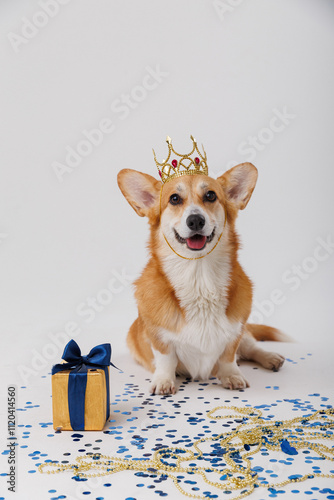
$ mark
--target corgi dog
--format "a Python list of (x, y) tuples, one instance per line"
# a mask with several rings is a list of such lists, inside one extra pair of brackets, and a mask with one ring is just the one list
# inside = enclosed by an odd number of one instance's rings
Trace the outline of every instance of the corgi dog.
[(239, 264), (237, 255), (239, 246), (235, 223), (238, 212), (247, 206), (257, 181), (257, 169), (250, 163), (242, 163), (229, 170), (216, 179), (200, 174), (175, 176), (164, 183), (145, 173), (129, 169), (121, 170), (118, 175), (118, 185), (126, 199), (139, 216), (148, 218), (150, 229), (149, 249), (150, 257), (145, 269), (135, 283), (135, 295), (138, 307), (138, 317), (131, 326), (127, 338), (127, 343), (134, 358), (147, 369), (153, 372), (151, 394), (174, 394), (176, 390), (176, 375), (185, 375), (195, 379), (207, 379), (212, 376), (217, 377), (225, 389), (243, 389), (249, 386), (237, 363), (238, 358), (255, 361), (267, 369), (276, 371), (284, 364), (284, 357), (279, 354), (263, 350), (255, 340), (288, 340), (278, 329), (266, 326), (246, 323), (252, 308), (252, 283)]

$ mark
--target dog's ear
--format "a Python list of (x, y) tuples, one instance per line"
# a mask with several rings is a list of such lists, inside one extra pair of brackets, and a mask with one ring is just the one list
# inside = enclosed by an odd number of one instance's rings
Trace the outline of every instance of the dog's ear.
[(257, 181), (258, 172), (255, 166), (250, 163), (242, 163), (230, 169), (217, 179), (222, 185), (227, 199), (234, 204), (240, 211), (246, 207), (254, 189)]
[(147, 216), (150, 209), (158, 202), (161, 186), (161, 182), (147, 174), (130, 169), (124, 169), (119, 172), (117, 179), (119, 187), (128, 202), (140, 217)]

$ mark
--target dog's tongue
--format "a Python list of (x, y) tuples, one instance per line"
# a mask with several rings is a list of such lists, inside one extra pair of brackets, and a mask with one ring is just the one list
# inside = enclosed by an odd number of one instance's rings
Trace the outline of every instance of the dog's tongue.
[(206, 242), (206, 236), (199, 235), (195, 235), (187, 239), (187, 244), (190, 249), (194, 249), (199, 250), (203, 248)]

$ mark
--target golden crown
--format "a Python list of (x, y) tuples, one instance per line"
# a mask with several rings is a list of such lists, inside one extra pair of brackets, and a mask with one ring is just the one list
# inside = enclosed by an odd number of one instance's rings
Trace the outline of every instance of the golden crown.
[[(189, 154), (180, 154), (175, 151), (173, 147), (171, 138), (168, 135), (166, 141), (168, 145), (168, 154), (167, 159), (162, 161), (162, 163), (158, 163), (154, 149), (153, 151), (155, 162), (157, 166), (159, 174), (163, 183), (165, 183), (172, 179), (185, 175), (190, 175), (199, 174), (208, 175), (208, 167), (206, 161), (207, 160), (206, 153), (202, 144), (203, 155), (199, 150), (195, 139), (191, 136), (193, 147)], [(174, 158), (170, 161), (172, 155), (175, 155), (179, 159)], [(196, 152), (198, 156), (191, 157)]]

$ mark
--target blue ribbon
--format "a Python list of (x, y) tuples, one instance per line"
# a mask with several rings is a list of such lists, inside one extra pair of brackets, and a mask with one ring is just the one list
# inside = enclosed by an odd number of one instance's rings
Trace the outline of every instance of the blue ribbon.
[(116, 368), (110, 361), (111, 357), (111, 344), (102, 344), (92, 348), (87, 356), (82, 356), (81, 351), (77, 343), (72, 338), (65, 347), (62, 357), (66, 362), (54, 365), (52, 369), (52, 375), (60, 371), (70, 370), (68, 385), (68, 403), (71, 426), (73, 430), (84, 430), (85, 426), (84, 418), (85, 412), (85, 397), (87, 382), (87, 377), (88, 367), (93, 368), (104, 369), (106, 382), (107, 399), (106, 420), (108, 420), (110, 414), (109, 375), (108, 367), (111, 365)]

